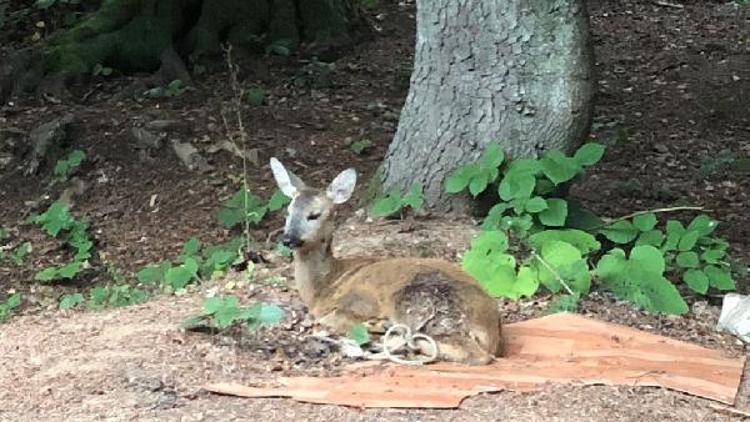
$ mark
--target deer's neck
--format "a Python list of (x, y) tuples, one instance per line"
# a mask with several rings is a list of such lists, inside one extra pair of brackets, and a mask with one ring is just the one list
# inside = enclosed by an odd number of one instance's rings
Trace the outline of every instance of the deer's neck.
[(311, 306), (313, 305), (318, 295), (327, 285), (330, 280), (331, 274), (335, 267), (336, 260), (333, 256), (331, 248), (331, 240), (330, 236), (319, 243), (294, 251), (294, 267), (296, 286), (302, 300), (306, 305)]

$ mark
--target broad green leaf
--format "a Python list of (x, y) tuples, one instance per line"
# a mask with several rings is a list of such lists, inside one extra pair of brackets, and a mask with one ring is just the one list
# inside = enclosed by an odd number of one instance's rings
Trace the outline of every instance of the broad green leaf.
[(712, 219), (706, 215), (697, 215), (691, 222), (686, 229), (689, 231), (693, 230), (698, 232), (702, 236), (706, 236), (712, 233), (716, 229), (718, 222)]
[(254, 304), (247, 308), (252, 316), (253, 321), (250, 322), (263, 325), (274, 325), (279, 323), (282, 319), (284, 315), (284, 310), (280, 307), (276, 305), (267, 303), (260, 302)]
[(379, 199), (373, 205), (371, 209), (371, 214), (376, 217), (388, 216), (397, 213), (401, 208), (402, 200), (400, 194), (396, 192), (392, 192), (383, 198)]
[(680, 315), (687, 313), (689, 310), (688, 306), (674, 285), (668, 280), (662, 276), (643, 271), (637, 268), (631, 268), (632, 277), (640, 277), (639, 290), (633, 297), (634, 302), (650, 312), (662, 313)]
[(636, 227), (639, 231), (644, 232), (651, 231), (655, 227), (657, 223), (657, 219), (655, 213), (650, 213), (639, 215), (634, 217), (632, 222), (634, 227)]
[(489, 182), (487, 173), (482, 172), (473, 177), (469, 185), (469, 192), (475, 197), (485, 190)]
[(572, 295), (566, 294), (558, 297), (547, 305), (547, 311), (550, 313), (570, 312), (574, 312), (578, 309), (579, 301), (579, 297)]
[(243, 221), (243, 216), (242, 212), (238, 209), (230, 208), (224, 208), (219, 211), (218, 216), (219, 223), (226, 228), (231, 228), (235, 226)]
[(670, 251), (676, 249), (681, 238), (685, 232), (685, 228), (679, 221), (675, 220), (668, 220), (666, 226), (667, 239), (663, 247), (664, 251)]
[(555, 198), (551, 198), (546, 200), (548, 208), (538, 214), (539, 220), (543, 225), (553, 227), (559, 227), (564, 225), (567, 219), (568, 211), (567, 202), (563, 199)]
[(625, 244), (634, 240), (639, 235), (639, 231), (630, 221), (618, 221), (599, 231), (603, 235), (612, 242), (620, 244)]
[(695, 269), (688, 269), (683, 275), (683, 281), (687, 284), (689, 288), (696, 292), (700, 294), (706, 294), (708, 290), (709, 284), (709, 280), (703, 271)]
[(598, 261), (596, 271), (597, 276), (603, 279), (608, 280), (616, 279), (617, 277), (626, 272), (628, 262), (625, 253), (622, 249), (616, 248), (611, 250)]
[(197, 238), (193, 237), (187, 241), (183, 246), (182, 255), (185, 257), (196, 255), (199, 251), (201, 246), (200, 242)]
[(62, 266), (58, 270), (58, 275), (63, 278), (71, 279), (77, 275), (80, 270), (81, 262), (77, 261), (74, 261)]
[(515, 270), (514, 266), (508, 265), (502, 265), (498, 266), (494, 266), (490, 272), (481, 277), (475, 277), (479, 283), (491, 297), (497, 298), (500, 297), (508, 297), (514, 299), (518, 299), (518, 294), (514, 288), (516, 281)]
[(167, 270), (165, 276), (165, 282), (175, 290), (183, 288), (188, 285), (195, 275), (184, 265), (179, 265), (181, 266), (172, 267)]
[(84, 296), (80, 293), (76, 293), (74, 294), (66, 294), (61, 297), (59, 304), (59, 309), (66, 310), (71, 309), (75, 307), (84, 302)]
[(526, 211), (530, 213), (538, 213), (547, 209), (548, 205), (544, 198), (536, 196), (532, 198), (525, 202), (524, 206)]
[(474, 163), (462, 166), (457, 169), (446, 178), (445, 187), (446, 192), (451, 193), (456, 193), (461, 191), (466, 188), (475, 176), (480, 173), (480, 168), (478, 164)]
[(419, 183), (414, 183), (407, 194), (403, 198), (401, 203), (405, 206), (409, 206), (412, 210), (416, 210), (421, 208), (424, 203), (424, 199), (422, 187)]
[(280, 189), (276, 189), (269, 200), (267, 206), (269, 211), (276, 211), (282, 208), (290, 202), (290, 198), (286, 197)]
[(484, 230), (498, 230), (500, 227), (501, 220), (505, 211), (511, 207), (507, 202), (500, 202), (492, 207), (483, 221), (481, 227)]
[(486, 147), (481, 159), (482, 167), (487, 169), (496, 168), (500, 166), (503, 162), (505, 158), (504, 153), (501, 148), (497, 143), (489, 143)]
[[(588, 290), (588, 283), (586, 281), (587, 270), (585, 275), (581, 274), (578, 268), (578, 262), (582, 260), (580, 251), (572, 245), (562, 241), (552, 240), (542, 244), (541, 257), (545, 262), (539, 262), (535, 267), (538, 272), (539, 281), (554, 293), (558, 292), (561, 288), (560, 277), (570, 286), (575, 289), (579, 287), (584, 290)], [(552, 271), (547, 267), (551, 267)]]
[(221, 307), (212, 315), (212, 319), (217, 328), (222, 329), (229, 327), (239, 319), (241, 310), (237, 307), (236, 300), (234, 304), (229, 303), (225, 303), (225, 306)]
[(605, 222), (599, 217), (591, 211), (582, 205), (580, 201), (570, 199), (568, 202), (568, 214), (565, 223), (567, 227), (578, 229), (593, 233), (596, 229), (605, 225)]
[(509, 171), (502, 179), (498, 188), (499, 196), (505, 201), (510, 201), (517, 198), (529, 198), (533, 192), (536, 182), (536, 178), (532, 172), (524, 171), (517, 171), (513, 172)]
[(150, 265), (137, 272), (136, 277), (139, 282), (146, 284), (156, 283), (160, 282), (164, 280), (165, 272), (163, 268), (159, 266), (155, 265)]
[(540, 282), (536, 274), (533, 269), (527, 266), (523, 266), (519, 268), (514, 287), (515, 293), (516, 291), (519, 297), (532, 297), (538, 289)]
[(572, 229), (564, 229), (562, 230), (547, 230), (536, 233), (529, 237), (529, 241), (532, 246), (537, 249), (541, 249), (542, 245), (548, 241), (555, 240), (566, 242), (574, 246), (579, 250), (581, 254), (585, 255), (593, 251), (597, 251), (601, 248), (601, 244), (590, 234), (580, 230)]
[(633, 248), (630, 253), (630, 260), (637, 264), (646, 271), (661, 275), (664, 273), (666, 267), (664, 257), (660, 250), (650, 245), (641, 245)]
[(682, 268), (695, 268), (699, 266), (699, 259), (697, 253), (690, 251), (685, 252), (681, 252), (676, 256), (675, 261), (678, 266)]
[(605, 151), (606, 147), (603, 145), (596, 143), (588, 143), (581, 146), (576, 152), (573, 157), (580, 166), (590, 166), (596, 164), (602, 157)]
[(726, 254), (726, 250), (716, 249), (709, 249), (701, 254), (701, 259), (710, 264), (716, 264), (720, 262), (720, 260), (724, 258)]
[(57, 267), (48, 267), (39, 272), (36, 273), (34, 279), (38, 281), (50, 281), (58, 277)]
[(726, 291), (736, 289), (735, 283), (729, 270), (712, 265), (704, 267), (703, 271), (708, 278), (711, 286), (719, 290)]
[(370, 337), (367, 329), (365, 325), (361, 323), (358, 323), (351, 328), (348, 333), (347, 337), (355, 341), (359, 345), (361, 346), (370, 342)]
[(665, 237), (662, 231), (657, 229), (653, 229), (640, 234), (635, 244), (636, 246), (645, 245), (649, 245), (657, 247), (661, 246), (663, 242)]
[(688, 230), (680, 239), (678, 245), (678, 249), (681, 251), (688, 251), (694, 248), (700, 236), (700, 232), (696, 230)]
[(5, 307), (8, 309), (12, 309), (18, 307), (21, 303), (21, 297), (20, 293), (15, 293), (6, 298)]
[(573, 159), (556, 150), (548, 152), (539, 162), (540, 162), (541, 169), (545, 176), (556, 185), (569, 181), (576, 176), (580, 169), (580, 165)]

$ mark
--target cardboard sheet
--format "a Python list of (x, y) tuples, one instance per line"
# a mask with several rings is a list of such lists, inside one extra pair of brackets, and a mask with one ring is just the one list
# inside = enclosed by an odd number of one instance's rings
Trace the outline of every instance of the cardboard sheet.
[(390, 365), (361, 365), (354, 367), (345, 375), (334, 377), (302, 377), (280, 378), (275, 386), (251, 387), (228, 383), (213, 384), (205, 387), (210, 392), (248, 397), (286, 397), (305, 402), (334, 404), (358, 407), (441, 408), (456, 408), (464, 398), (483, 392), (494, 392), (503, 390), (530, 391), (541, 388), (545, 383), (567, 383), (648, 386), (659, 386), (733, 405), (741, 380), (745, 357), (729, 358), (721, 352), (615, 324), (596, 321), (579, 315), (563, 313), (504, 326), (507, 356), (488, 366), (471, 366), (441, 363), (420, 367), (410, 367)]

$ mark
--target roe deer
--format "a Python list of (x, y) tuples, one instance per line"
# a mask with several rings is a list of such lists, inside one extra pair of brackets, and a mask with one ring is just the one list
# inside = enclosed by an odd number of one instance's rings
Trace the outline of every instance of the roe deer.
[(275, 158), (271, 158), (270, 163), (274, 177), (281, 191), (291, 199), (281, 242), (293, 249), (296, 287), (302, 300), (321, 324), (343, 334), (356, 324), (364, 323), (375, 331), (383, 330), (390, 324), (402, 324), (435, 340), (438, 350), (438, 359), (475, 364), (489, 363), (502, 352), (501, 321), (496, 302), (485, 293), (475, 280), (451, 262), (426, 258), (360, 258), (338, 259), (333, 257), (331, 245), (334, 228), (333, 218), (335, 205), (344, 203), (351, 197), (356, 181), (355, 169), (344, 170), (331, 183), (325, 191), (307, 186)]

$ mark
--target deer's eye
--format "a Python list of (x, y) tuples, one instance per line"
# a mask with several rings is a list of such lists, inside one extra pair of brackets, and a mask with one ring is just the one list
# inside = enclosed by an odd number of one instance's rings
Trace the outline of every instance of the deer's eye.
[(308, 215), (307, 218), (308, 221), (313, 221), (319, 219), (319, 217), (322, 215), (319, 213), (312, 213)]

